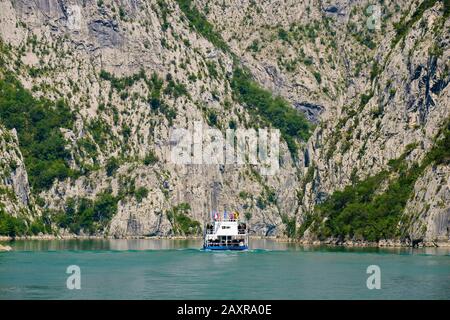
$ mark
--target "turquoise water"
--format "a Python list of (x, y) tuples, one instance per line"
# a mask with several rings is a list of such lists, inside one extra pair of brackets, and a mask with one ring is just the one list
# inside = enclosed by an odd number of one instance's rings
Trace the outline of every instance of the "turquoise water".
[[(450, 253), (448, 249), (379, 249), (311, 248), (265, 240), (255, 240), (251, 242), (252, 249), (246, 252), (205, 252), (198, 249), (202, 241), (192, 240), (71, 240), (67, 241), (18, 241), (9, 244), (15, 251), (0, 253), (0, 299), (450, 299)], [(81, 290), (66, 289), (66, 268), (70, 265), (78, 265), (81, 270)], [(367, 277), (366, 270), (369, 265), (378, 265), (381, 270), (381, 290), (368, 290), (366, 284)]]

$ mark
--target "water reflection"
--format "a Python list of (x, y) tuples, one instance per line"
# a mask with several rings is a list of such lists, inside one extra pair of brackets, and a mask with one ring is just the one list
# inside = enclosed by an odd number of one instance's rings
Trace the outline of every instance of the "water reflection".
[[(20, 240), (8, 242), (1, 242), (12, 247), (14, 251), (61, 251), (65, 250), (74, 251), (130, 251), (155, 250), (202, 249), (202, 239), (173, 240), (169, 239), (84, 239), (72, 239), (70, 240)], [(444, 248), (377, 248), (343, 247), (311, 246), (288, 242), (277, 241), (269, 239), (251, 239), (250, 244), (250, 250), (287, 251), (303, 251), (308, 252), (312, 251), (331, 252), (375, 253), (388, 254), (397, 254), (442, 255), (450, 255), (450, 247)]]
[(151, 250), (164, 250), (177, 249), (200, 248), (202, 243), (202, 240), (182, 240), (160, 239), (72, 239), (68, 240), (18, 240), (9, 242), (8, 245), (12, 247), (14, 251), (60, 251), (64, 250), (77, 251), (128, 251)]

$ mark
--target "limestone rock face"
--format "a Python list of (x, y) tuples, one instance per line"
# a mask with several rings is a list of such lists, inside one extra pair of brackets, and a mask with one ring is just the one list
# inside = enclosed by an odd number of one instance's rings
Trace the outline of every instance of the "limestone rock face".
[[(450, 114), (449, 95), (450, 19), (443, 16), (443, 4), (440, 0), (425, 10), (400, 35), (393, 24), (414, 19), (421, 1), (404, 1), (380, 4), (375, 7), (368, 1), (222, 0), (196, 0), (191, 2), (208, 19), (230, 48), (233, 55), (217, 48), (192, 27), (175, 0), (151, 1), (120, 0), (89, 1), (73, 0), (49, 1), (16, 0), (0, 2), (0, 36), (9, 53), (6, 65), (35, 96), (66, 100), (75, 116), (74, 128), (61, 128), (71, 155), (67, 161), (79, 175), (54, 183), (50, 189), (39, 194), (44, 208), (56, 212), (64, 212), (70, 199), (94, 199), (105, 191), (120, 198), (117, 212), (103, 234), (117, 237), (154, 235), (173, 235), (175, 229), (167, 214), (178, 205), (187, 202), (190, 206), (189, 217), (201, 224), (208, 220), (211, 211), (237, 210), (247, 217), (253, 232), (258, 235), (285, 236), (289, 220), (300, 227), (308, 214), (334, 192), (352, 183), (355, 178), (363, 179), (385, 169), (389, 161), (402, 155), (408, 146), (415, 146), (406, 159), (410, 164), (421, 161), (434, 144), (434, 139)], [(218, 128), (223, 134), (229, 127), (244, 128), (256, 126), (246, 107), (234, 100), (231, 83), (235, 57), (241, 64), (250, 70), (256, 81), (275, 95), (280, 95), (316, 126), (308, 141), (300, 142), (298, 154), (293, 157), (283, 141), (280, 147), (280, 169), (275, 175), (263, 176), (258, 165), (214, 164), (176, 164), (171, 154), (173, 127), (193, 130), (194, 121), (202, 121), (205, 128)], [(449, 236), (448, 166), (429, 167), (417, 181), (404, 213), (412, 223), (408, 228), (412, 238), (446, 242)], [(14, 192), (15, 200), (7, 200), (3, 194), (1, 202), (11, 214), (34, 203), (28, 185), (26, 172), (16, 138), (10, 143), (0, 139), (3, 169), (17, 159), (15, 170), (1, 169), (3, 185)], [(108, 170), (112, 158), (117, 159), (117, 168)], [(142, 199), (136, 193), (143, 187), (148, 191)], [(315, 237), (306, 229), (305, 236)]]
[(448, 241), (450, 229), (449, 227), (450, 213), (449, 202), (450, 204), (450, 168), (446, 166), (429, 167), (424, 175), (416, 182), (414, 189), (414, 195), (408, 203), (405, 210), (405, 214), (411, 217), (412, 223), (410, 233), (414, 239), (425, 239), (426, 241), (438, 243)]
[[(326, 195), (351, 183), (352, 176), (363, 178), (377, 173), (386, 168), (389, 160), (398, 158), (409, 144), (417, 146), (406, 159), (410, 163), (419, 163), (430, 149), (437, 134), (450, 116), (449, 92), (448, 79), (448, 62), (450, 54), (448, 39), (449, 19), (444, 20), (437, 9), (438, 4), (423, 15), (421, 24), (428, 24), (427, 28), (438, 28), (439, 24), (448, 33), (434, 32), (424, 33), (423, 27), (415, 24), (401, 42), (385, 52), (380, 49), (392, 46), (392, 38), (386, 37), (381, 43), (379, 52), (374, 55), (382, 69), (370, 84), (365, 85), (368, 98), (366, 105), (356, 101), (359, 105), (357, 114), (343, 107), (339, 118), (328, 120), (326, 124), (317, 129), (315, 134), (307, 144), (312, 163), (316, 165), (313, 181), (306, 188), (304, 210), (308, 210), (323, 199), (322, 195)], [(448, 166), (429, 170), (417, 182), (412, 199), (423, 199), (424, 203), (412, 200), (408, 203), (405, 215), (413, 215), (414, 211), (423, 213), (414, 224), (412, 237), (420, 235), (427, 240), (438, 239), (448, 241), (448, 218), (449, 202), (440, 200), (444, 196), (447, 185)], [(421, 206), (432, 207), (435, 202), (441, 203), (440, 209), (431, 210), (428, 217)], [(430, 183), (426, 199), (419, 187)], [(442, 48), (439, 57), (432, 53), (435, 47)], [(420, 222), (425, 227), (418, 232)]]
[[(449, 19), (443, 16), (443, 3), (439, 2), (423, 11), (401, 36), (397, 35), (394, 23), (411, 20), (423, 1), (414, 1), (408, 9), (410, 2), (399, 2), (373, 6), (371, 2), (331, 1), (316, 3), (289, 1), (264, 1), (257, 3), (250, 1), (198, 1), (197, 6), (203, 10), (236, 52), (243, 56), (242, 60), (253, 72), (260, 83), (289, 100), (299, 110), (303, 111), (310, 120), (318, 124), (304, 151), (299, 189), (302, 195), (297, 216), (298, 226), (304, 222), (306, 214), (313, 211), (316, 205), (326, 200), (333, 192), (350, 184), (353, 178), (363, 179), (386, 169), (389, 160), (398, 158), (409, 144), (418, 146), (406, 157), (409, 163), (419, 162), (433, 145), (435, 137), (450, 115), (449, 90)], [(449, 241), (447, 216), (450, 205), (448, 201), (441, 201), (446, 188), (446, 167), (430, 169), (418, 180), (411, 199), (404, 213), (406, 217), (416, 212), (411, 237), (419, 236), (428, 240)], [(424, 211), (436, 202), (442, 203), (440, 209), (430, 209), (429, 217)], [(418, 185), (435, 184), (425, 195)], [(305, 238), (315, 236), (307, 229)], [(439, 179), (430, 172), (442, 172)], [(423, 205), (412, 199), (424, 199)]]
[(19, 148), (17, 134), (15, 130), (9, 130), (0, 125), (0, 200), (0, 209), (1, 209), (14, 216), (30, 215), (29, 208), (31, 208), (33, 204), (31, 198), (30, 189), (28, 181), (28, 177), (21, 152)]
[[(250, 119), (244, 107), (234, 102), (230, 88), (230, 76), (232, 72), (232, 57), (216, 48), (191, 28), (175, 1), (102, 1), (56, 1), (2, 1), (2, 25), (0, 29), (2, 41), (12, 44), (11, 55), (21, 61), (24, 72), (16, 74), (27, 89), (34, 88), (35, 96), (66, 99), (76, 115), (74, 128), (61, 128), (72, 156), (68, 161), (73, 169), (85, 172), (75, 179), (71, 178), (55, 183), (51, 189), (38, 194), (46, 208), (56, 213), (66, 210), (68, 200), (85, 198), (93, 200), (101, 193), (110, 192), (115, 196), (121, 195), (117, 212), (104, 234), (112, 236), (172, 235), (173, 227), (167, 216), (168, 211), (182, 203), (190, 204), (190, 217), (201, 224), (209, 219), (211, 211), (239, 211), (249, 219), (255, 234), (266, 235), (283, 235), (285, 227), (281, 216), (294, 217), (297, 209), (296, 188), (298, 183), (297, 168), (283, 141), (281, 147), (282, 163), (279, 171), (273, 176), (261, 176), (259, 166), (227, 164), (207, 165), (176, 165), (171, 157), (170, 133), (173, 128), (192, 128), (194, 121), (201, 121), (206, 129), (216, 127), (225, 132), (231, 122), (236, 123), (239, 130)], [(152, 99), (149, 81), (154, 73), (162, 82), (163, 89), (159, 100)], [(119, 168), (111, 175), (106, 174), (105, 166), (112, 157), (119, 159)], [(144, 187), (149, 193), (143, 199), (136, 199), (134, 191)], [(156, 163), (145, 165), (143, 160), (150, 152), (157, 157)], [(43, 71), (31, 78), (27, 73), (31, 67)], [(216, 114), (216, 124), (208, 124), (210, 113)], [(15, 184), (21, 199), (27, 199), (19, 185)], [(19, 45), (26, 45), (25, 54), (20, 57)], [(48, 91), (43, 88), (49, 86), (55, 90)], [(128, 82), (113, 81), (126, 78)]]

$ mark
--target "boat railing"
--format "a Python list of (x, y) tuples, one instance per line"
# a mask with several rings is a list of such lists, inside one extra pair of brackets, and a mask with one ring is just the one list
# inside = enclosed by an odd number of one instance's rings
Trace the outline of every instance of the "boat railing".
[[(245, 229), (238, 229), (238, 233), (239, 235), (243, 235), (247, 234), (247, 230)], [(215, 234), (214, 229), (206, 229), (206, 234), (209, 235)]]
[(214, 247), (231, 246), (238, 246), (241, 244), (238, 242), (207, 242), (206, 245), (210, 247)]
[[(237, 232), (239, 233), (235, 236), (243, 236), (247, 235), (247, 232), (244, 230), (240, 231)], [(207, 230), (205, 233), (207, 235), (214, 235), (216, 234), (212, 231)]]
[(223, 222), (234, 222), (238, 221), (238, 219), (232, 218), (219, 218), (212, 221)]

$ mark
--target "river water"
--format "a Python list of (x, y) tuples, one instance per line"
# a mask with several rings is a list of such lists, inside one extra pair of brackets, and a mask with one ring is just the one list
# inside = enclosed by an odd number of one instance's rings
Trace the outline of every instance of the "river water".
[[(269, 240), (251, 240), (251, 249), (245, 252), (207, 252), (200, 250), (202, 240), (66, 240), (42, 241), (19, 241), (8, 243), (14, 251), (0, 253), (0, 299), (228, 299), (450, 299), (450, 249), (432, 248), (413, 249), (409, 248), (384, 249), (374, 248), (351, 248), (307, 247), (289, 243), (282, 243)], [(69, 275), (65, 272), (71, 264), (79, 267), (81, 289), (68, 290), (66, 282)], [(368, 278), (367, 268), (372, 265), (379, 266), (381, 289), (369, 290), (366, 283)]]

